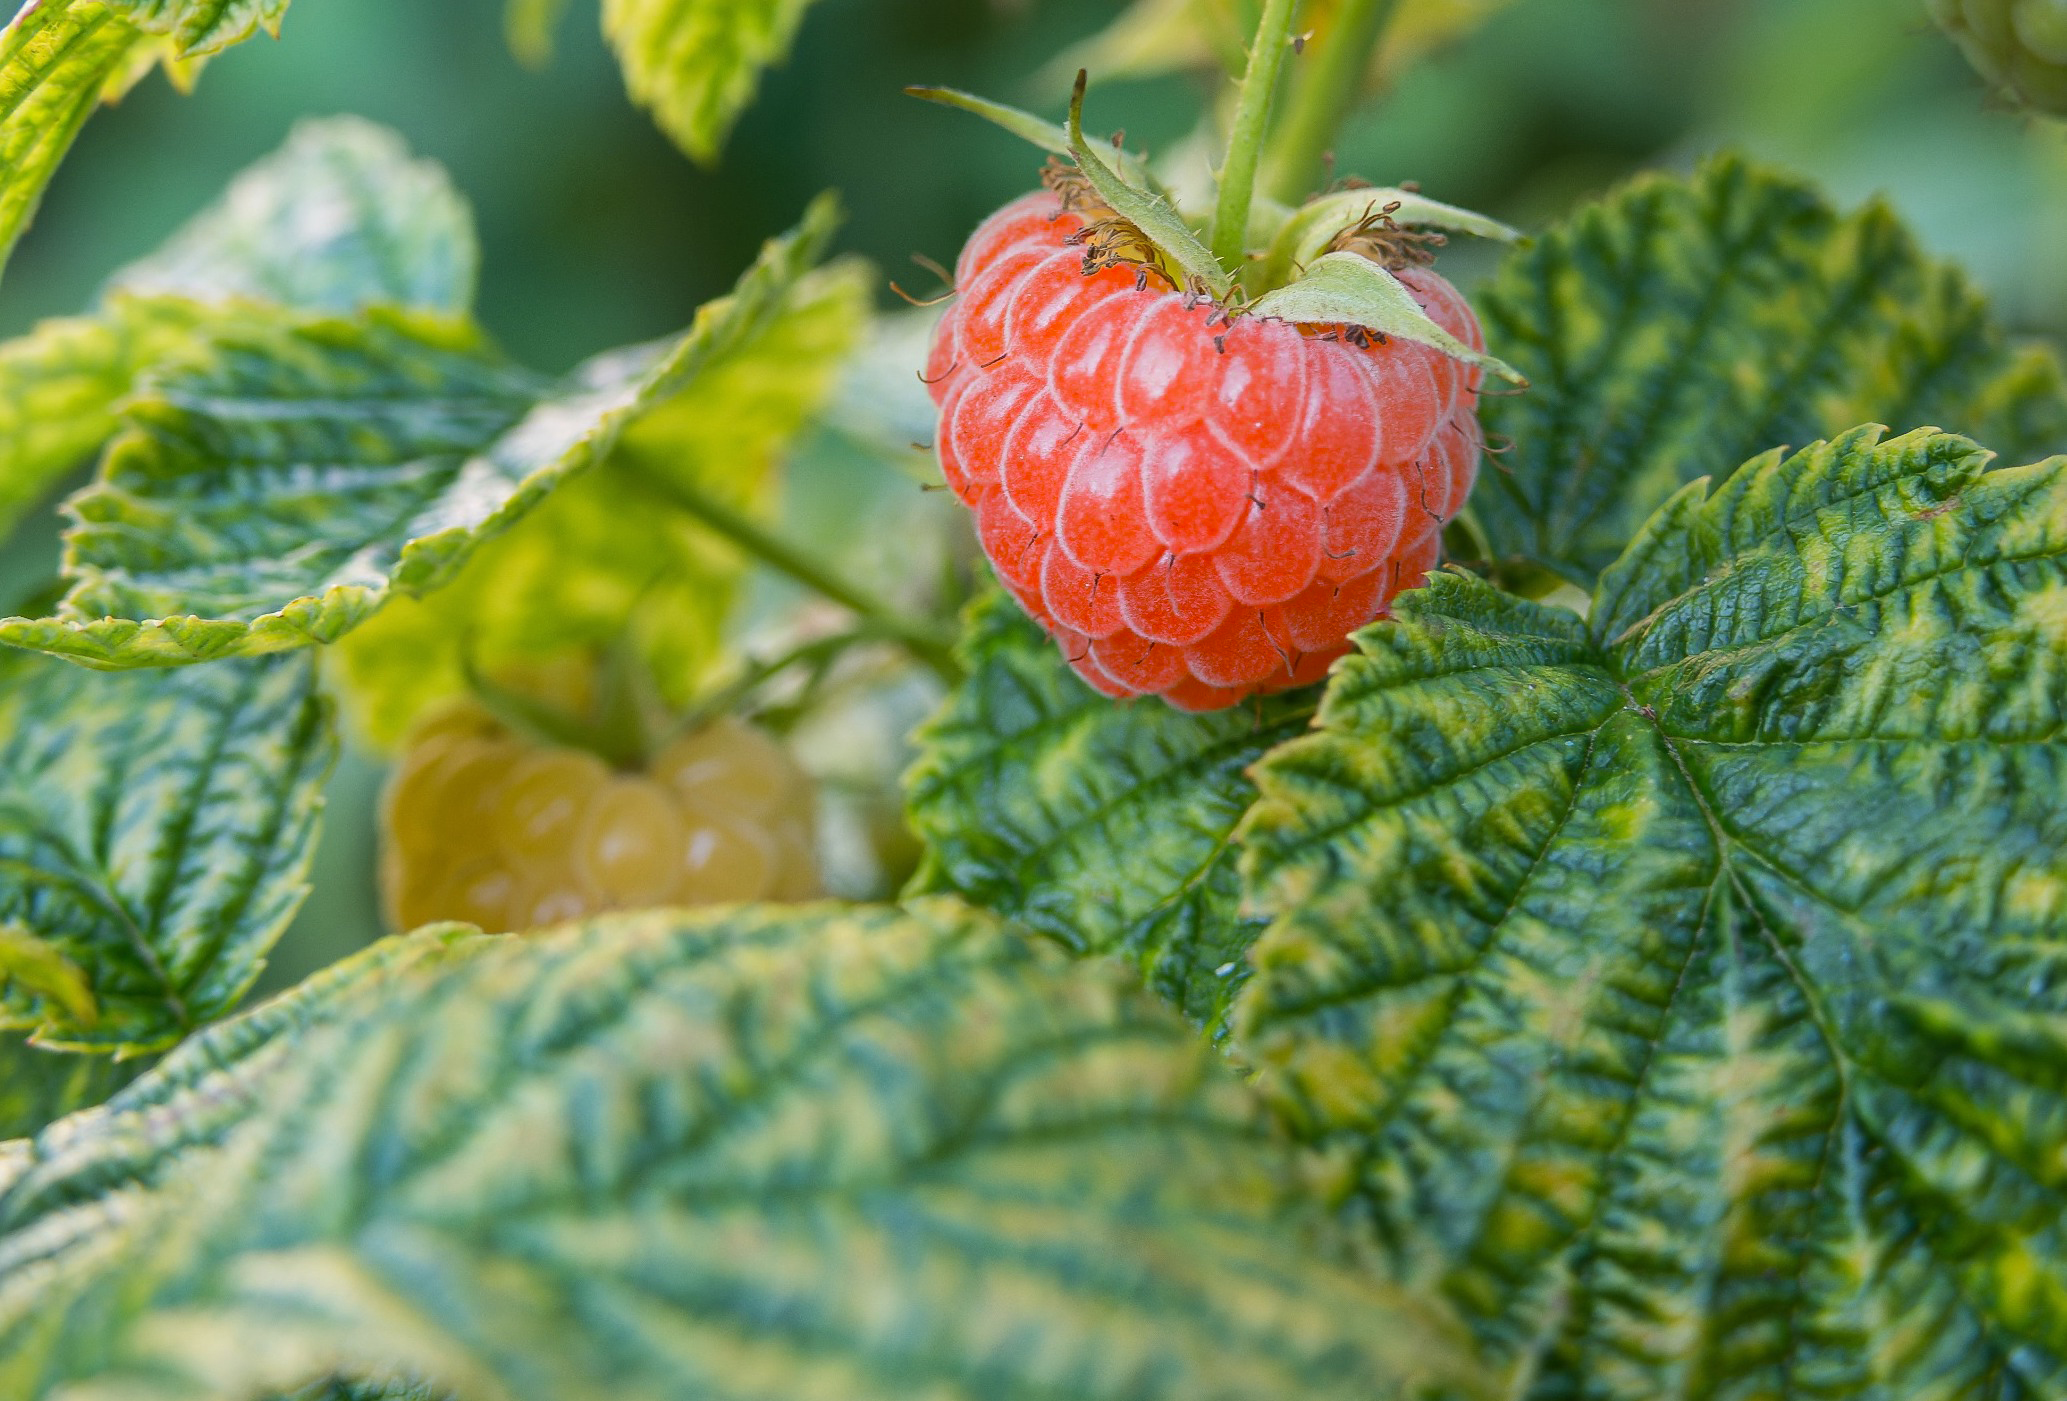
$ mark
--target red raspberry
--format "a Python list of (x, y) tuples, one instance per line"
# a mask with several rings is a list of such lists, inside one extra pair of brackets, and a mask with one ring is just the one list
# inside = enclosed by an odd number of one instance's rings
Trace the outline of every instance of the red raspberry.
[[(1108, 696), (1155, 694), (1184, 709), (1212, 709), (1320, 679), (1356, 629), (1387, 612), (1392, 599), (1437, 563), (1441, 528), (1464, 504), (1483, 448), (1475, 410), (1481, 371), (1424, 346), (1397, 340), (1359, 344), (1332, 331), (1254, 318), (1222, 319), (1218, 310), (1124, 264), (1085, 275), (1082, 249), (1067, 242), (1084, 221), (1043, 191), (1011, 202), (979, 226), (957, 261), (958, 301), (936, 331), (925, 373), (939, 411), (937, 450), (948, 485), (976, 514), (981, 544), (1006, 589), (1057, 639), (1078, 675)], [(1434, 320), (1474, 348), (1484, 348), (1479, 325), (1462, 296), (1433, 270), (1412, 267), (1399, 274)]]

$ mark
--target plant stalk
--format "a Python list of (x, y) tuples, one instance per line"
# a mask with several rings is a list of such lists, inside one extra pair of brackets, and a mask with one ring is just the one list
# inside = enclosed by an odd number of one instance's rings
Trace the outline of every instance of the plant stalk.
[(642, 484), (729, 541), (751, 557), (854, 613), (890, 640), (894, 640), (951, 686), (961, 680), (961, 669), (954, 656), (951, 642), (928, 623), (907, 617), (860, 586), (838, 576), (796, 547), (715, 497), (644, 460), (642, 455), (619, 447), (619, 456), (635, 473)]
[(1212, 253), (1230, 275), (1239, 275), (1246, 247), (1246, 234), (1258, 170), (1277, 86), (1290, 48), (1296, 0), (1265, 0), (1243, 77), (1208, 242)]
[(1342, 0), (1332, 27), (1291, 95), (1286, 116), (1275, 143), (1267, 176), (1267, 194), (1284, 204), (1297, 205), (1312, 193), (1341, 124), (1355, 104), (1372, 57), (1397, 10), (1400, 0)]

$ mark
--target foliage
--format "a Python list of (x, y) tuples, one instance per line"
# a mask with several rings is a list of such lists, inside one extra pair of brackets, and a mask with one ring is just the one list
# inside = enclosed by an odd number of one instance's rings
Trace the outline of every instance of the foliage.
[(1305, 729), (1313, 712), (1307, 695), (1271, 697), (1245, 708), (1195, 716), (1151, 700), (1114, 706), (1076, 680), (1051, 640), (1002, 595), (993, 593), (971, 607), (963, 657), (970, 677), (919, 734), (919, 758), (906, 779), (910, 822), (929, 850), (914, 890), (949, 891), (1009, 915), (1079, 953), (1121, 952), (1139, 965), (1146, 982), (1194, 1020), (1216, 1025), (1249, 971), (1243, 954), (1262, 926), (1241, 916), (1232, 831), (1255, 794), (1243, 771), (1275, 745)]
[(1838, 1394), (2054, 1394), (2067, 1379), (2067, 1335), (2048, 1294), (2064, 1129), (2057, 972), (2067, 915), (2067, 612), (2067, 458), (1999, 471), (1966, 439), (1862, 429), (1791, 455), (1767, 453), (1714, 492), (1696, 483), (1671, 498), (1600, 581), (1587, 621), (1453, 574), (1401, 599), (1399, 625), (1369, 630), (1323, 701), (1318, 735), (1283, 746), (1258, 767), (1263, 797), (1246, 824), (1249, 881), (1276, 920), (1258, 945), (1236, 1028), (1293, 1125), (1343, 1154), (1353, 1203), (1405, 1282), (1464, 1308), (1490, 1356), (1541, 1370), (1541, 1395), (1592, 1387), (1632, 1396), (1737, 1385)]
[(2050, 349), (2012, 347), (1958, 271), (1924, 258), (1907, 232), (1882, 205), (1841, 216), (1810, 186), (1724, 157), (1689, 178), (1649, 174), (1591, 206), (1510, 260), (1479, 301), (1489, 345), (1537, 385), (1536, 394), (1489, 399), (1483, 410), (1487, 431), (1514, 443), (1472, 502), (1497, 562), (1541, 565), (1587, 587), (1666, 498), (1699, 476), (1723, 479), (1742, 462), (1778, 444), (1800, 444), (1866, 423), (1955, 427), (2018, 459), (2067, 449), (2067, 381)]
[(327, 1375), (434, 1379), (462, 1394), (578, 1400), (711, 1393), (871, 1396), (1373, 1397), (1387, 1375), (1470, 1383), (1470, 1369), (1451, 1361), (1440, 1315), (1300, 1250), (1301, 1226), (1279, 1207), (1291, 1164), (1265, 1134), (1255, 1102), (1191, 1035), (1107, 977), (1088, 977), (948, 903), (913, 910), (620, 916), (522, 942), (438, 929), (384, 945), (281, 1001), (203, 1035), (104, 1110), (50, 1131), (0, 1164), (0, 1255), (37, 1261), (35, 1288), (0, 1286), (0, 1375), (13, 1395), (94, 1379), (95, 1394), (231, 1398)]
[(0, 1024), (31, 1028), (41, 1042), (107, 1048), (158, 1048), (230, 1010), (258, 973), (266, 952), (299, 905), (333, 747), (327, 715), (306, 656), (137, 675), (106, 675), (14, 652), (0, 664), (0, 920), (71, 967), (78, 982), (14, 979), (0, 987)]

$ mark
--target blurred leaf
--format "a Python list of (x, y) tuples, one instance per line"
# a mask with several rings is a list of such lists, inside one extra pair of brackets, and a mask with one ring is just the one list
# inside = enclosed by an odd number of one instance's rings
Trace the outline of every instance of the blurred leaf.
[(304, 310), (347, 313), (384, 303), (463, 314), (472, 303), (478, 253), (470, 211), (436, 162), (414, 160), (398, 133), (356, 117), (345, 116), (299, 123), (281, 148), (240, 173), (215, 203), (191, 220), (156, 252), (116, 274), (112, 287), (138, 293), (173, 293), (207, 302), (247, 298)]
[(433, 931), (386, 943), (247, 1017), (201, 1035), (100, 1113), (59, 1125), (0, 1165), (0, 1378), (13, 1394), (241, 1399), (331, 1376), (421, 1376), (463, 1397), (577, 1401), (716, 1395), (851, 1398), (1373, 1398), (1440, 1381), (1453, 1396), (1483, 1393), (1441, 1312), (1329, 1264), (1282, 1202), (1293, 1161), (1266, 1133), (1253, 1099), (1187, 1030), (1100, 969), (1070, 964), (952, 904), (910, 910), (832, 907), (612, 917), (525, 939)]
[(48, 1004), (69, 1024), (89, 1028), (98, 1020), (98, 1007), (84, 973), (57, 945), (18, 924), (0, 925), (0, 994), (11, 994), (10, 999), (19, 1005)]
[(1387, 90), (1423, 58), (1465, 38), (1513, 4), (1516, 0), (1399, 0), (1372, 63), (1367, 85), (1372, 92)]
[(28, 1027), (44, 1042), (106, 1048), (158, 1048), (231, 1009), (262, 968), (263, 957), (302, 901), (325, 777), (335, 754), (329, 719), (307, 658), (290, 658), (139, 675), (109, 675), (15, 652), (0, 659), (0, 923), (28, 932), (81, 973), (95, 1016), (73, 994), (17, 980), (0, 984), (0, 1026)]
[[(340, 652), (357, 728), (378, 746), (396, 743), (416, 716), (437, 700), (465, 692), (467, 659), (490, 676), (579, 652), (597, 654), (629, 638), (668, 705), (683, 706), (720, 651), (722, 631), (744, 569), (739, 557), (615, 456), (568, 485), (472, 559), (449, 586), (423, 599), (401, 600), (346, 638)], [(682, 475), (737, 510), (760, 505), (778, 460), (830, 391), (840, 364), (868, 323), (871, 277), (862, 265), (845, 261), (795, 280), (788, 251), (775, 251), (730, 298), (704, 309), (706, 318), (747, 317), (752, 339), (736, 340), (679, 395), (640, 418), (624, 435), (646, 469)]]
[(1523, 371), (1535, 386), (1528, 395), (1492, 399), (1482, 408), (1486, 428), (1515, 444), (1482, 478), (1471, 503), (1499, 558), (1540, 563), (1588, 586), (1652, 512), (1685, 483), (1705, 475), (1721, 481), (1743, 461), (1775, 443), (1803, 443), (1870, 420), (1902, 429), (1938, 425), (1973, 434), (2020, 460), (2067, 447), (2067, 383), (2051, 354), (2012, 349), (1960, 273), (1924, 258), (1890, 212), (1878, 205), (1841, 217), (1807, 186), (1724, 157), (1689, 178), (1647, 174), (1514, 254), (1478, 303), (1491, 349)]
[(630, 94), (686, 153), (703, 165), (715, 163), (735, 120), (752, 100), (764, 68), (785, 58), (811, 0), (602, 0), (603, 28), (618, 56)]
[(110, 667), (165, 665), (335, 641), (397, 594), (423, 594), (448, 582), (477, 547), (529, 511), (561, 482), (605, 458), (624, 424), (675, 394), (753, 333), (822, 251), (839, 218), (831, 196), (816, 200), (797, 230), (769, 243), (737, 296), (712, 304), (678, 340), (605, 353), (548, 388), (488, 351), (467, 324), (379, 307), (353, 322), (252, 309), (207, 328), (199, 364), (157, 376), (126, 412), (129, 429), (107, 454), (96, 483), (68, 500), (67, 575), (74, 583), (56, 617), (0, 621), (0, 640)]
[(0, 33), (0, 267), (32, 217), (45, 188), (79, 130), (110, 84), (126, 73), (147, 37), (98, 0), (29, 0)]
[(504, 17), (506, 41), (513, 55), (525, 66), (538, 70), (550, 62), (555, 45), (554, 34), (564, 15), (569, 0), (505, 0)]
[(45, 320), (25, 336), (0, 344), (0, 540), (64, 473), (94, 453), (115, 430), (115, 404), (128, 393), (142, 369), (167, 355), (190, 334), (199, 310), (176, 299), (147, 300), (117, 297), (97, 316)]
[(1256, 770), (1263, 795), (1244, 828), (1251, 891), (1274, 918), (1235, 1016), (1236, 1034), (1291, 1124), (1348, 1165), (1347, 1196), (1405, 1286), (1463, 1308), (1493, 1363), (1532, 1358), (1537, 1396), (1816, 1395), (1895, 1398), (2059, 1395), (2067, 1385), (2067, 1248), (2056, 1203), (2067, 1184), (2067, 469), (2067, 458), (1997, 472), (1968, 440), (1922, 432), (1887, 442), (1871, 427), (1793, 455), (1767, 454), (1714, 492), (1690, 485), (1658, 512), (1599, 583), (1588, 621), (1451, 573), (1407, 594), (1334, 673), (1315, 736), (1280, 747)]
[[(62, 1116), (100, 1103), (150, 1067), (148, 1056), (119, 1060), (108, 1054), (85, 1054), (34, 1046), (18, 1033), (0, 1033), (0, 1142), (34, 1135)], [(6, 1150), (0, 1148), (0, 1161), (4, 1161)]]
[(168, 36), (177, 55), (188, 58), (209, 56), (255, 36), (261, 30), (275, 37), (290, 0), (102, 0), (108, 8), (143, 29)]
[(1138, 964), (1148, 984), (1194, 1020), (1215, 1027), (1248, 973), (1247, 949), (1263, 923), (1243, 916), (1230, 834), (1255, 795), (1245, 769), (1274, 745), (1307, 729), (1311, 699), (1267, 699), (1259, 707), (1191, 715), (1153, 700), (1117, 706), (1080, 683), (1050, 641), (1006, 596), (993, 592), (972, 606), (963, 654), (969, 676), (918, 734), (919, 758), (906, 779), (909, 820), (929, 850), (914, 888), (950, 892), (1008, 915), (1080, 954), (1120, 953)]

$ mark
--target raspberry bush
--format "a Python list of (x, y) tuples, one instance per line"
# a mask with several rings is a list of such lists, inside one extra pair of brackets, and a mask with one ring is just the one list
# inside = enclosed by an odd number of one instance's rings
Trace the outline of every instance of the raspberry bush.
[[(912, 90), (1022, 137), (1019, 195), (969, 229), (934, 307), (876, 314), (870, 267), (832, 254), (840, 205), (816, 199), (677, 334), (542, 375), (501, 352), (475, 322), (473, 218), (447, 174), (368, 121), (310, 121), (84, 309), (0, 346), (0, 525), (64, 520), (64, 555), (0, 627), (0, 1394), (39, 1401), (582, 1401), (589, 1397), (1096, 1398), (1825, 1396), (1883, 1400), (2067, 1396), (2067, 1255), (2057, 1220), (2067, 1137), (2067, 374), (1879, 206), (1840, 210), (1808, 182), (1731, 155), (1634, 179), (1524, 238), (1484, 215), (1328, 168), (1346, 110), (1496, 5), (1147, 0), (1066, 59), (1077, 80), (1063, 125), (946, 87)], [(11, 247), (86, 115), (159, 63), (190, 84), (207, 58), (287, 18), (287, 0), (37, 0), (0, 32), (0, 250)], [(602, 3), (628, 92), (693, 159), (711, 163), (807, 5)], [(381, 901), (392, 936), (301, 981), (279, 976), (297, 909), (350, 895), (313, 853), (369, 753), (381, 754), (378, 835), (348, 874)], [(1173, 153), (1087, 136), (1085, 65), (1213, 74), (1198, 136)], [(1933, 6), (1993, 79), (2044, 107), (2045, 3)], [(511, 45), (543, 63), (562, 5), (515, 0)]]

